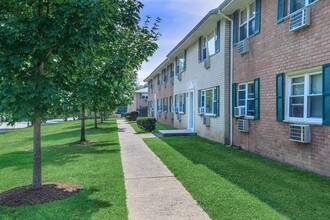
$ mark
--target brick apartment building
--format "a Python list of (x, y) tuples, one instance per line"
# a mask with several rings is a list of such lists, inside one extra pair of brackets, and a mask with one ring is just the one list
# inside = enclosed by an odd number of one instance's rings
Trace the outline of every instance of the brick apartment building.
[(316, 172), (322, 175), (330, 176), (330, 64), (330, 0), (255, 0), (251, 1), (227, 0), (221, 6), (221, 12), (232, 17), (233, 25), (233, 75), (232, 94), (233, 114), (237, 116), (233, 121), (233, 134), (232, 144), (254, 153), (276, 160)]
[(170, 126), (174, 126), (174, 114), (173, 101), (174, 81), (174, 62), (168, 59), (167, 59), (157, 67), (144, 81), (148, 83), (148, 108), (149, 116), (155, 117), (160, 123), (166, 124)]
[(133, 97), (132, 104), (127, 106), (127, 112), (136, 111), (141, 111), (142, 115), (142, 116), (146, 116), (147, 112), (145, 111), (147, 111), (148, 101), (147, 103), (148, 97), (148, 88), (145, 88), (135, 91), (135, 93)]

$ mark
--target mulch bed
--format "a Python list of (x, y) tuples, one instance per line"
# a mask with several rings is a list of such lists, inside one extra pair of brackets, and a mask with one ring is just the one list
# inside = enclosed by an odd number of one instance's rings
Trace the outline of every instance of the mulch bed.
[(85, 141), (76, 141), (70, 144), (76, 145), (83, 144), (85, 145), (86, 144), (96, 143), (96, 141), (94, 140), (87, 140)]
[(0, 193), (0, 205), (16, 207), (21, 206), (32, 205), (46, 203), (51, 201), (64, 199), (69, 197), (74, 194), (80, 192), (83, 188), (81, 185), (69, 183), (61, 182), (50, 182), (48, 183), (44, 183), (40, 189), (32, 189), (32, 185), (19, 187)]

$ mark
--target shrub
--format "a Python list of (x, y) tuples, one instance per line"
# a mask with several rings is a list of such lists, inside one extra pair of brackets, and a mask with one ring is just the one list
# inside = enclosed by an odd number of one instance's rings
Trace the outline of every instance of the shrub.
[(150, 132), (151, 132), (156, 129), (156, 122), (157, 120), (153, 117), (141, 117), (137, 118), (136, 122), (139, 128), (143, 130), (143, 131)]
[(125, 118), (129, 121), (136, 121), (139, 115), (139, 112), (137, 111), (133, 111), (131, 112), (126, 112), (124, 115)]

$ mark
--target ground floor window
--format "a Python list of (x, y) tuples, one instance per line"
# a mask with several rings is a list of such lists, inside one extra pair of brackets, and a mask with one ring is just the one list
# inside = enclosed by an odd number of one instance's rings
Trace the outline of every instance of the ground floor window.
[(162, 112), (162, 99), (158, 99), (157, 102), (157, 108), (158, 112)]
[(185, 94), (178, 94), (180, 95), (176, 95), (175, 98), (175, 112), (184, 113), (185, 98)]
[(164, 112), (168, 112), (168, 98), (164, 98), (163, 101), (163, 110)]
[(287, 93), (288, 95), (286, 101), (286, 115), (289, 120), (312, 121), (322, 121), (323, 99), (322, 83), (322, 72), (316, 72), (314, 73), (307, 73), (300, 75), (287, 77)]
[(199, 114), (212, 115), (218, 115), (219, 97), (219, 88), (218, 86), (216, 87), (210, 88), (202, 90), (199, 90), (199, 95), (198, 100), (199, 108), (198, 110)]
[(238, 85), (238, 105), (239, 107), (243, 107), (246, 110), (242, 112), (246, 113), (244, 115), (244, 116), (249, 117), (249, 116), (253, 117), (254, 115), (255, 101), (254, 92), (255, 94), (254, 87), (254, 82), (250, 82), (246, 83), (243, 83)]

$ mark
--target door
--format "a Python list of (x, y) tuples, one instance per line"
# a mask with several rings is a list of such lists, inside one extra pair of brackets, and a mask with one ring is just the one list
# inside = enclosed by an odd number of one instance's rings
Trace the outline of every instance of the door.
[(194, 93), (195, 92), (192, 91), (188, 92), (188, 128), (186, 129), (193, 131), (194, 131)]

